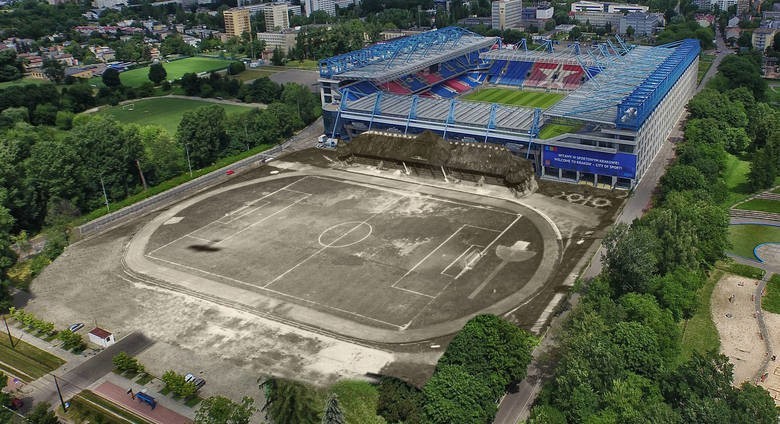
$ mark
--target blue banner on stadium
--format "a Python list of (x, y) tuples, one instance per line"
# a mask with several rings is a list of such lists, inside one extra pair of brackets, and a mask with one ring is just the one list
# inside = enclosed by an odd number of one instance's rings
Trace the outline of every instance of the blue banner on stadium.
[(545, 166), (590, 173), (628, 178), (635, 178), (636, 174), (636, 156), (632, 154), (622, 153), (609, 153), (576, 149), (554, 146), (545, 146), (542, 159)]

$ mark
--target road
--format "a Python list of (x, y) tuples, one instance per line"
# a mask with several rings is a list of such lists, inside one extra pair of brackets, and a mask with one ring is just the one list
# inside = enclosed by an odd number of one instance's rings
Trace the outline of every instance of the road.
[[(507, 394), (501, 401), (493, 424), (515, 424), (529, 416), (531, 407), (535, 400), (547, 375), (540, 369), (540, 365), (537, 360), (543, 353), (555, 348), (555, 336), (567, 314), (563, 314), (553, 319), (547, 333), (542, 342), (534, 351), (534, 361), (529, 365), (527, 378), (520, 383), (517, 392)], [(640, 182), (634, 190), (616, 219), (616, 222), (629, 224), (637, 218), (642, 216), (651, 204), (653, 194), (661, 177), (665, 172), (666, 166), (672, 159), (674, 155), (674, 144), (668, 140), (682, 137), (686, 115), (683, 115), (677, 125), (672, 131), (668, 139), (664, 143)], [(733, 52), (726, 47), (719, 33), (716, 37), (719, 51), (711, 67), (695, 90), (698, 94), (717, 71), (717, 67), (724, 57)], [(599, 274), (602, 269), (601, 257), (605, 251), (602, 245), (598, 250), (588, 266), (580, 275), (583, 279), (591, 279)], [(569, 301), (574, 308), (579, 298), (574, 294)]]
[(113, 369), (112, 357), (122, 351), (134, 356), (151, 346), (153, 342), (140, 332), (133, 332), (116, 343), (63, 374), (59, 374), (57, 370), (29, 384), (35, 389), (28, 396), (24, 398), (25, 408), (41, 402), (48, 402), (54, 407), (58, 407), (60, 403), (55, 382), (55, 375), (64, 399), (69, 399), (95, 382)]

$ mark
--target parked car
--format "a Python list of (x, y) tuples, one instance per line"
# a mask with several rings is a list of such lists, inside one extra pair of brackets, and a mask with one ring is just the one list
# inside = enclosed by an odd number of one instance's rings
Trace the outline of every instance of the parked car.
[(17, 398), (13, 398), (10, 405), (10, 409), (14, 410), (18, 410), (22, 408), (24, 406), (24, 402), (21, 399)]
[(203, 378), (199, 377), (196, 376), (190, 373), (189, 373), (185, 375), (185, 382), (192, 382), (198, 390), (204, 386), (206, 382)]
[(71, 332), (75, 332), (84, 327), (84, 323), (76, 323), (74, 324), (73, 324), (68, 328)]

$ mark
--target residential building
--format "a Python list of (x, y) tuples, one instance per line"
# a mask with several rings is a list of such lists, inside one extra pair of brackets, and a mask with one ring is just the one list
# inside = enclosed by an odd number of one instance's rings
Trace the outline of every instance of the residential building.
[(752, 45), (756, 50), (763, 51), (770, 47), (772, 47), (775, 35), (778, 31), (777, 29), (769, 28), (758, 28), (753, 31), (752, 36)]
[(697, 14), (693, 17), (699, 25), (703, 27), (705, 27), (712, 26), (715, 22), (715, 16), (711, 14)]
[(246, 9), (233, 8), (224, 11), (223, 13), (226, 33), (232, 37), (239, 37), (246, 32), (251, 32), (250, 17), (250, 11)]
[(313, 11), (322, 11), (326, 12), (329, 16), (335, 16), (335, 4), (336, 4), (334, 0), (305, 0), (304, 5), (306, 16), (309, 17)]
[(263, 11), (265, 22), (266, 31), (271, 32), (284, 30), (290, 28), (290, 26), (287, 3), (268, 3)]
[(120, 6), (125, 6), (128, 4), (128, 0), (92, 0), (92, 6), (99, 9), (112, 8), (116, 8)]
[(114, 61), (116, 52), (108, 46), (89, 46), (89, 49), (94, 55), (97, 60), (103, 62), (107, 62)]
[(398, 29), (396, 30), (387, 30), (380, 32), (380, 37), (385, 41), (397, 38), (405, 37), (415, 35), (424, 31), (420, 30), (406, 30)]
[(292, 29), (287, 29), (287, 30), (275, 32), (262, 32), (256, 34), (258, 40), (265, 41), (265, 52), (268, 53), (273, 52), (277, 47), (285, 53), (287, 53), (290, 49), (295, 48), (297, 36), (300, 31)]
[(746, 14), (750, 12), (751, 1), (749, 0), (737, 0), (737, 14), (740, 15)]
[(731, 5), (736, 5), (738, 0), (712, 0), (711, 3), (714, 6), (718, 6), (719, 9), (724, 11), (728, 9)]
[(693, 0), (693, 2), (692, 3), (698, 7), (698, 10), (703, 11), (707, 11), (712, 10), (712, 5), (711, 0)]
[(589, 23), (595, 27), (603, 28), (609, 24), (612, 28), (616, 29), (620, 26), (620, 21), (623, 16), (621, 13), (610, 13), (601, 11), (599, 12), (592, 12), (586, 11), (584, 12), (574, 12), (573, 15), (575, 20), (583, 24)]
[(491, 25), (492, 29), (504, 30), (510, 28), (515, 28), (520, 26), (522, 21), (522, 0), (499, 0), (492, 2)]
[(645, 12), (649, 10), (648, 6), (644, 6), (635, 4), (620, 3), (584, 1), (573, 2), (570, 7), (570, 12), (597, 12), (620, 13)]
[(634, 12), (626, 15), (621, 18), (619, 28), (619, 34), (626, 34), (628, 27), (633, 27), (635, 36), (646, 36), (654, 34), (661, 25), (662, 27), (665, 23), (664, 17), (662, 13), (650, 13)]

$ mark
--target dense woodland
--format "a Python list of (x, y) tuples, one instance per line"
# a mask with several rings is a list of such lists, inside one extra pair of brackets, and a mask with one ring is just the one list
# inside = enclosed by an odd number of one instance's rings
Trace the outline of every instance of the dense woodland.
[(567, 320), (560, 342), (553, 379), (545, 387), (528, 423), (629, 423), (652, 422), (677, 423), (777, 423), (778, 412), (770, 395), (762, 388), (747, 382), (738, 388), (731, 387), (733, 366), (726, 357), (715, 352), (694, 352), (689, 358), (681, 354), (680, 321), (690, 318), (696, 310), (698, 293), (715, 261), (721, 259), (727, 244), (728, 213), (723, 205), (727, 192), (723, 179), (727, 153), (766, 152), (746, 155), (755, 158), (751, 179), (756, 188), (766, 187), (766, 180), (755, 176), (778, 166), (777, 144), (780, 140), (780, 113), (764, 103), (766, 84), (760, 77), (754, 55), (729, 56), (722, 62), (718, 76), (689, 103), (690, 118), (685, 128), (685, 141), (677, 146), (677, 159), (662, 179), (658, 196), (651, 211), (630, 226), (617, 225), (606, 238), (605, 271), (582, 290), (582, 300)]

